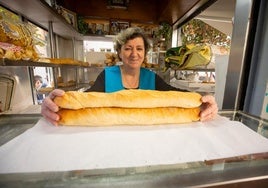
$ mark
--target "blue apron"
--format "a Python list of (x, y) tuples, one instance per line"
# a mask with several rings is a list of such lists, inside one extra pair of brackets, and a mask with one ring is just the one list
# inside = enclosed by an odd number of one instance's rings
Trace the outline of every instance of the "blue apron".
[[(108, 93), (117, 91), (125, 89), (124, 88), (122, 82), (122, 80), (120, 68), (119, 66), (113, 66), (109, 67), (106, 67), (105, 70), (105, 92)], [(140, 72), (139, 89), (151, 90), (155, 90), (155, 74), (154, 72), (144, 68), (141, 68)]]

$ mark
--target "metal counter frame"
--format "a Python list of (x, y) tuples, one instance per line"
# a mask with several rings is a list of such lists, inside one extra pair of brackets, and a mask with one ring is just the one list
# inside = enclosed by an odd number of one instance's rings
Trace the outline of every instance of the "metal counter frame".
[[(191, 163), (186, 163), (170, 165), (162, 165), (131, 168), (100, 169), (96, 170), (79, 170), (59, 172), (18, 173), (10, 174), (0, 174), (0, 187), (89, 187), (114, 187), (118, 188), (123, 187), (179, 187), (255, 187), (266, 187), (268, 184), (268, 154), (266, 153), (257, 157), (251, 156), (237, 158), (233, 158), (215, 161), (203, 161)], [(0, 115), (0, 145), (2, 145), (35, 125), (37, 121), (41, 118), (41, 114), (19, 114), (17, 115), (14, 114), (10, 115)], [(227, 111), (222, 111), (218, 113), (236, 121), (240, 121), (255, 131), (265, 134), (268, 125), (267, 120), (260, 119), (241, 112)]]

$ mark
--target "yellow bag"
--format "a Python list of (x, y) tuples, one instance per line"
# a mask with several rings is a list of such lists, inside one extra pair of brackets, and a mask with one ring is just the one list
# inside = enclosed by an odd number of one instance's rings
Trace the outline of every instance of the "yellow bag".
[[(186, 51), (182, 51), (183, 47), (180, 47), (172, 48), (167, 51), (165, 60), (168, 65), (172, 68), (177, 69), (175, 70), (184, 69), (194, 69), (200, 66), (204, 66), (208, 64), (210, 62), (212, 54), (211, 52), (211, 48), (209, 46), (205, 45), (199, 46), (189, 45), (185, 47)], [(183, 52), (185, 53), (181, 54), (183, 53), (178, 53), (178, 51)], [(177, 54), (173, 52), (177, 50)]]

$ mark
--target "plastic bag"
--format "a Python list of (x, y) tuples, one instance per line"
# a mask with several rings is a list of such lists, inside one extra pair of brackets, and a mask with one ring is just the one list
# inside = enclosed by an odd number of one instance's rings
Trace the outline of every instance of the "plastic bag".
[(169, 49), (166, 53), (165, 61), (167, 65), (173, 69), (177, 70), (182, 69), (194, 69), (198, 67), (207, 65), (210, 61), (212, 56), (211, 48), (207, 45), (197, 46), (191, 45), (187, 45), (189, 46), (183, 46), (172, 48)]

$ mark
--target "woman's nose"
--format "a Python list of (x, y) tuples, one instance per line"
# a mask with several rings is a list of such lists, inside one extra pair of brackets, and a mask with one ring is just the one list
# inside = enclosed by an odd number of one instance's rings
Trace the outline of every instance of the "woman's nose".
[(137, 55), (137, 50), (136, 49), (132, 49), (131, 54), (132, 55)]

